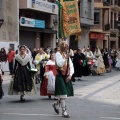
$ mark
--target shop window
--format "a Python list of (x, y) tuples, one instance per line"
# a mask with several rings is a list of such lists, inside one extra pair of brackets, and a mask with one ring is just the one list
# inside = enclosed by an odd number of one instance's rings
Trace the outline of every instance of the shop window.
[(15, 48), (14, 44), (9, 44), (9, 47), (13, 49), (11, 50), (15, 50)]
[(95, 10), (94, 13), (94, 24), (100, 24), (100, 10)]

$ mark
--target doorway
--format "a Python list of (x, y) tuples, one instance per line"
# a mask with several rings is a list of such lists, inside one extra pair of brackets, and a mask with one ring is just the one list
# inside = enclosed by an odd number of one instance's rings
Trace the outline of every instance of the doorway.
[(103, 40), (103, 48), (107, 48), (107, 41), (105, 40)]
[(71, 35), (73, 36), (70, 36), (70, 44), (69, 42), (70, 49), (77, 50), (78, 48), (78, 40), (75, 40), (76, 36), (75, 35)]
[(90, 40), (90, 47), (91, 51), (93, 51), (94, 53), (97, 43), (96, 41), (98, 40)]

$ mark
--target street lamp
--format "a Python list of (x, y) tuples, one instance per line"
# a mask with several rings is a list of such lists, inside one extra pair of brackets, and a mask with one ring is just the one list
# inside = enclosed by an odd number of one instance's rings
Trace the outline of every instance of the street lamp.
[(4, 21), (3, 19), (0, 19), (0, 29)]

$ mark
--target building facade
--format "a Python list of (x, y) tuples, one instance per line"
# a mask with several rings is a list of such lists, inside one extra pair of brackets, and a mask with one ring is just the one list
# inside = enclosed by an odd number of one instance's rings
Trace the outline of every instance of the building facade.
[(94, 7), (94, 25), (95, 26), (91, 27), (90, 38), (90, 43), (91, 47), (108, 48), (108, 49), (113, 48), (118, 48), (119, 46), (119, 32), (117, 23), (119, 18), (120, 10), (120, 0), (95, 0)]
[(0, 48), (4, 48), (3, 47), (7, 50), (5, 51), (8, 51), (8, 48), (11, 47), (15, 50), (15, 48), (16, 50), (19, 42), (19, 18), (18, 20), (19, 16), (19, 2), (16, 0), (0, 0)]
[(56, 3), (55, 5), (55, 0), (19, 0), (20, 9), (19, 13), (20, 23), (20, 32), (19, 30), (20, 38), (20, 44), (24, 44), (33, 49), (34, 48), (44, 47), (45, 49), (48, 45), (49, 46), (53, 48), (57, 47), (56, 46), (56, 42), (57, 28), (57, 22), (56, 17), (58, 14), (58, 7)]
[(70, 44), (71, 48), (76, 49), (78, 48), (76, 47), (81, 47), (81, 48), (85, 47), (83, 46), (88, 47), (90, 43), (89, 44), (89, 39), (90, 27), (93, 26), (94, 22), (94, 0), (80, 0), (78, 4), (79, 4), (80, 16), (81, 32), (81, 36), (80, 40), (76, 41), (75, 40), (75, 36), (71, 36), (70, 39)]

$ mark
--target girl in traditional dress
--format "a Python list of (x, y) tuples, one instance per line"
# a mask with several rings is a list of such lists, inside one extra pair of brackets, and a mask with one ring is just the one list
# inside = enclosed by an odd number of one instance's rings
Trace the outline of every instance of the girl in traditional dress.
[(24, 46), (20, 46), (20, 54), (17, 54), (15, 58), (14, 73), (13, 71), (14, 75), (13, 76), (14, 80), (13, 82), (11, 81), (8, 93), (10, 95), (20, 95), (20, 99), (21, 101), (25, 101), (24, 96), (25, 95), (27, 95), (36, 94), (36, 90), (35, 83), (33, 81), (30, 71), (31, 68), (30, 63), (30, 57), (29, 55), (25, 53), (26, 49), (26, 47)]
[(100, 74), (105, 73), (106, 69), (105, 71), (105, 64), (104, 66), (102, 55), (98, 47), (97, 49), (96, 47), (94, 55), (95, 59), (95, 67), (91, 70), (94, 70), (96, 74)]
[(52, 94), (53, 95), (54, 95), (55, 89), (55, 78), (57, 71), (56, 72), (55, 59), (55, 55), (56, 54), (52, 53), (51, 52), (50, 59), (47, 63), (45, 69), (44, 80), (42, 82), (41, 91), (40, 92), (41, 96), (49, 96), (50, 99)]

